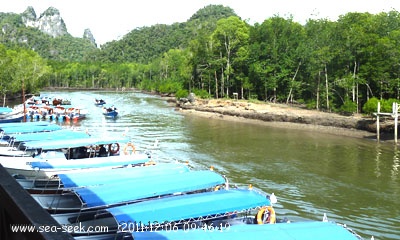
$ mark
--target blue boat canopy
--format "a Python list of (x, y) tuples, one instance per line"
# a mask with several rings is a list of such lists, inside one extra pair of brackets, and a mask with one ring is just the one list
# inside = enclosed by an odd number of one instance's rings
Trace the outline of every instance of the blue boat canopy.
[(132, 234), (135, 240), (148, 240), (152, 239), (175, 240), (202, 240), (206, 239), (221, 240), (227, 239), (232, 240), (254, 239), (273, 240), (277, 239), (282, 240), (308, 240), (312, 239), (335, 240), (358, 240), (362, 239), (342, 226), (332, 222), (304, 221), (304, 222), (269, 224), (260, 225), (250, 224), (244, 224), (228, 226), (219, 230), (204, 230), (200, 228), (196, 228), (183, 230), (164, 231), (150, 232), (152, 231), (143, 232), (137, 231)]
[(149, 161), (147, 154), (143, 154), (138, 158), (129, 158), (116, 160), (112, 158), (118, 158), (118, 156), (114, 157), (101, 157), (71, 160), (64, 160), (56, 159), (48, 161), (37, 161), (29, 163), (33, 169), (75, 169), (82, 169), (93, 168), (121, 166), (125, 166), (133, 164), (133, 165), (145, 163)]
[(89, 146), (100, 145), (104, 145), (116, 143), (126, 143), (130, 141), (130, 139), (125, 137), (95, 137), (93, 136), (88, 138), (72, 139), (49, 140), (39, 141), (33, 141), (24, 143), (24, 146), (29, 149), (40, 149), (47, 150), (67, 148), (72, 148)]
[[(120, 168), (95, 171), (87, 172), (84, 174), (80, 173), (60, 174), (58, 175), (65, 189), (66, 188), (79, 187), (95, 185), (108, 184), (125, 182), (129, 180), (148, 178), (150, 182), (152, 179), (160, 175), (173, 174), (177, 174), (190, 171), (188, 167), (183, 164), (163, 163), (159, 163), (155, 165), (139, 167), (129, 168)], [(101, 178), (97, 177), (101, 175)]]
[(154, 177), (151, 182), (146, 178), (142, 180), (137, 180), (121, 182), (114, 184), (110, 184), (93, 187), (79, 188), (74, 190), (80, 197), (84, 204), (88, 207), (94, 207), (107, 206), (120, 203), (132, 202), (148, 198), (171, 194), (187, 192), (210, 188), (225, 183), (225, 179), (220, 175), (212, 171), (191, 171), (174, 175), (173, 176), (169, 175)]
[(12, 108), (6, 107), (0, 107), (0, 114), (5, 114), (10, 113), (14, 110)]
[(13, 127), (34, 126), (40, 126), (53, 125), (52, 123), (43, 121), (38, 121), (34, 122), (21, 122), (5, 123), (1, 123), (0, 125), (0, 129)]
[(0, 128), (8, 135), (10, 134), (21, 133), (32, 133), (36, 132), (53, 131), (62, 129), (62, 127), (58, 125), (54, 124), (46, 125), (26, 125), (22, 124), (19, 126), (8, 127), (4, 127)]
[(12, 123), (4, 123), (0, 124), (0, 128), (7, 127), (25, 126), (41, 126), (50, 125), (54, 125), (54, 123), (52, 123), (44, 121), (36, 121), (32, 122), (28, 122)]
[(189, 219), (196, 219), (202, 217), (224, 214), (235, 212), (242, 212), (264, 206), (272, 205), (267, 197), (257, 191), (246, 189), (233, 189), (227, 190), (223, 190), (208, 192), (194, 194), (182, 195), (141, 202), (107, 209), (114, 217), (118, 223), (125, 222), (143, 223), (145, 225), (168, 222), (177, 222)]
[(76, 139), (87, 138), (91, 137), (86, 132), (80, 131), (72, 131), (67, 129), (63, 129), (61, 130), (49, 132), (30, 133), (22, 134), (11, 134), (10, 137), (14, 139), (15, 142), (40, 141), (48, 140), (71, 139)]

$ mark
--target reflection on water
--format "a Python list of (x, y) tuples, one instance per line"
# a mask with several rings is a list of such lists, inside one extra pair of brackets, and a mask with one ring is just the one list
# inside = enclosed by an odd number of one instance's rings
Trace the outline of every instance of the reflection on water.
[(376, 164), (375, 171), (376, 177), (379, 177), (381, 175), (379, 165), (380, 167), (380, 161), (381, 151), (381, 147), (380, 149), (381, 145), (378, 143), (377, 142), (375, 149), (376, 147)]
[(400, 165), (399, 156), (399, 151), (397, 145), (395, 145), (394, 148), (393, 164), (392, 173), (392, 180), (395, 181), (397, 180), (398, 174), (398, 170)]
[[(291, 219), (303, 218), (317, 220), (322, 220), (323, 214), (327, 214), (329, 219), (346, 224), (368, 239), (372, 236), (376, 239), (400, 239), (400, 210), (399, 206), (400, 190), (398, 149), (391, 144), (379, 143), (369, 140), (336, 136), (314, 132), (270, 127), (261, 125), (227, 121), (180, 114), (159, 97), (136, 93), (92, 92), (72, 92), (67, 94), (72, 98), (73, 102), (85, 105), (90, 111), (88, 118), (75, 126), (97, 134), (113, 135), (126, 133), (140, 149), (148, 148), (158, 139), (161, 148), (153, 151), (155, 158), (173, 160), (188, 160), (197, 167), (213, 167), (220, 173), (228, 176), (231, 182), (253, 185), (269, 193), (274, 192), (278, 198), (277, 211), (278, 217), (287, 217)], [(97, 97), (115, 105), (119, 110), (120, 117), (114, 120), (104, 119), (99, 109), (92, 102)]]

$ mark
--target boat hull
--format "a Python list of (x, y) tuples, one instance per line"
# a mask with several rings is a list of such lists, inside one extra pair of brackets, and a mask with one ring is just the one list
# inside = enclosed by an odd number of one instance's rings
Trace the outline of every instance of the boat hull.
[(2, 117), (1, 119), (0, 117), (0, 124), (3, 123), (21, 122), (24, 120), (24, 115), (22, 114), (17, 114), (19, 115), (6, 116)]
[(138, 155), (101, 157), (91, 158), (86, 158), (73, 160), (59, 159), (55, 159), (39, 161), (37, 159), (30, 157), (2, 157), (0, 160), (0, 164), (13, 176), (24, 178), (43, 178), (45, 179), (52, 178), (56, 175), (77, 172), (82, 172), (103, 169), (110, 169), (145, 164), (150, 160), (147, 154), (136, 154)]
[(104, 116), (108, 118), (114, 118), (118, 116), (118, 112), (116, 111), (111, 111), (113, 112), (109, 112), (103, 113)]

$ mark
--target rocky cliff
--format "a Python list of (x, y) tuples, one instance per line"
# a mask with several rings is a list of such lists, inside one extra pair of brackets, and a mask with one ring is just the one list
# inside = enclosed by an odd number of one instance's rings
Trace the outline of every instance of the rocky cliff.
[(33, 7), (28, 7), (22, 14), (22, 19), (25, 26), (33, 27), (38, 29), (43, 32), (51, 36), (56, 37), (68, 34), (67, 28), (62, 18), (61, 18), (59, 10), (53, 7), (50, 7), (45, 11), (37, 18), (36, 14)]
[(91, 29), (86, 29), (84, 30), (83, 39), (86, 39), (90, 41), (93, 45), (97, 47), (97, 45), (94, 37), (90, 30)]
[[(35, 11), (33, 7), (29, 6), (21, 15), (23, 23), (28, 27), (38, 28), (40, 31), (49, 35), (53, 37), (63, 36), (69, 34), (65, 23), (60, 14), (59, 10), (53, 7), (50, 7), (46, 10), (38, 17), (37, 16)], [(92, 44), (96, 46), (95, 40), (90, 30), (91, 29), (85, 29), (83, 36), (84, 39), (88, 39)]]

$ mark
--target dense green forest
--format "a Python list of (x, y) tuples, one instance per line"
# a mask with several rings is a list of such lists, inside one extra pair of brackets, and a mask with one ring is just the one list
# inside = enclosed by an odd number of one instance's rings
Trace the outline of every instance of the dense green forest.
[(325, 19), (310, 19), (303, 25), (288, 18), (274, 16), (252, 26), (238, 16), (231, 8), (220, 5), (211, 5), (201, 9), (185, 22), (168, 25), (161, 24), (135, 29), (119, 40), (110, 42), (96, 48), (84, 39), (65, 36), (54, 38), (41, 33), (37, 30), (23, 26), (20, 16), (16, 14), (0, 14), (0, 24), (3, 30), (0, 34), (0, 91), (4, 94), (16, 93), (23, 85), (29, 93), (45, 87), (114, 88), (134, 88), (185, 97), (190, 91), (201, 97), (229, 98), (236, 92), (241, 99), (266, 101), (295, 104), (303, 104), (310, 108), (336, 112), (368, 112), (368, 101), (387, 100), (392, 102), (400, 97), (400, 13), (394, 10), (377, 14), (363, 13), (348, 13), (339, 17), (336, 22)]

